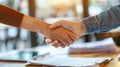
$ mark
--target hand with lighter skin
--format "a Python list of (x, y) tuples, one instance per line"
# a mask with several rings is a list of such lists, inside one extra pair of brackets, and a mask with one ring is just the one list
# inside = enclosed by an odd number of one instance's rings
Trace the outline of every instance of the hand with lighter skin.
[[(68, 45), (71, 44), (77, 39), (77, 35), (72, 32), (67, 30), (64, 28), (60, 27), (56, 29), (53, 30), (49, 28), (50, 26), (51, 25), (47, 23), (42, 21), (28, 16), (24, 16), (22, 20), (21, 26), (20, 27), (31, 31), (40, 33), (44, 35), (47, 39), (51, 39), (54, 40), (54, 43), (60, 43), (60, 47), (64, 47), (63, 48), (66, 46), (70, 46)], [(53, 46), (57, 48), (59, 46), (55, 46), (55, 45)], [(55, 41), (56, 40), (58, 41)]]
[[(86, 34), (86, 29), (83, 24), (81, 20), (81, 22), (73, 22), (65, 20), (60, 20), (54, 23), (54, 24), (49, 27), (49, 28), (54, 30), (55, 29), (61, 27), (62, 27), (76, 34), (78, 39), (81, 35), (82, 36)], [(61, 43), (56, 40), (54, 40), (44, 37), (44, 39), (48, 44), (59, 47), (60, 44)]]

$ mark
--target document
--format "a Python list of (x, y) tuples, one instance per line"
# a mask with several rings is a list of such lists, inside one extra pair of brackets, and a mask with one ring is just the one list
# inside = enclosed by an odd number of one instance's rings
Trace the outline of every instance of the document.
[(108, 38), (100, 41), (91, 42), (85, 43), (81, 43), (77, 42), (70, 46), (69, 49), (69, 53), (86, 53), (99, 52), (115, 52), (117, 49), (116, 45), (115, 44), (115, 43), (112, 38)]
[(107, 61), (110, 61), (112, 59), (109, 57), (95, 57), (97, 58), (93, 57), (88, 57), (90, 58), (82, 57), (72, 57), (65, 55), (50, 55), (43, 58), (40, 58), (39, 60), (39, 58), (35, 60), (29, 60), (28, 63), (35, 64), (45, 65), (52, 66), (60, 66), (64, 67), (69, 66), (76, 67), (80, 66), (78, 67), (99, 67), (99, 65)]

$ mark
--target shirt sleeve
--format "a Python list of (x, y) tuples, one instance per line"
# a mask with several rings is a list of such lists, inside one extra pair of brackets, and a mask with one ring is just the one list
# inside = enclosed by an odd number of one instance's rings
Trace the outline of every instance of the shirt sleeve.
[(24, 14), (21, 13), (12, 9), (7, 7), (0, 4), (0, 23), (7, 24), (5, 25), (10, 25), (16, 27), (20, 27), (21, 22), (24, 15)]
[(105, 32), (118, 27), (120, 26), (120, 5), (115, 6), (112, 7), (108, 10), (103, 12), (98, 15), (90, 17), (88, 17), (84, 19), (82, 19), (84, 26), (85, 26), (88, 33), (102, 32)]

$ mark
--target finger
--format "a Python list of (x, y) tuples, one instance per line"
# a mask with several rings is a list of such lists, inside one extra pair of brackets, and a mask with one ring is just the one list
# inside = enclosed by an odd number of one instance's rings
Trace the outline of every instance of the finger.
[(60, 47), (65, 48), (65, 45), (61, 44), (60, 43)]
[(74, 39), (70, 37), (74, 37), (73, 36), (70, 32), (67, 36), (68, 36), (66, 39), (69, 44), (66, 46), (68, 46), (74, 42)]
[(62, 24), (60, 21), (58, 21), (56, 22), (49, 27), (50, 29), (54, 29), (63, 25)]
[(74, 41), (70, 38), (72, 37), (68, 38), (67, 41), (70, 43), (66, 46), (70, 46), (68, 45), (73, 44)]
[(72, 33), (73, 34), (69, 34), (69, 37), (74, 41), (78, 39), (79, 37), (76, 35)]
[(72, 33), (68, 33), (68, 36), (67, 41), (70, 43), (66, 46), (70, 46), (69, 45), (74, 43), (74, 42), (77, 38), (77, 36), (76, 35)]
[(58, 41), (56, 40), (52, 42), (51, 45), (53, 46), (58, 45)]
[(46, 39), (46, 41), (45, 39), (46, 43), (49, 43), (47, 44), (52, 43), (52, 39)]
[(70, 40), (71, 42), (70, 38), (66, 38), (65, 42), (66, 40), (66, 44), (63, 45), (68, 46), (70, 45)]
[(59, 44), (57, 40), (54, 41), (50, 44), (55, 47), (59, 47)]
[(60, 47), (60, 43), (58, 43), (58, 44), (53, 47), (57, 48)]
[(69, 43), (68, 44), (67, 39), (66, 41), (65, 38), (63, 38), (64, 40), (62, 40), (60, 41), (61, 45), (61, 47), (67, 46)]
[(63, 48), (65, 48), (65, 46), (64, 43), (63, 45), (64, 41), (59, 41), (59, 46)]

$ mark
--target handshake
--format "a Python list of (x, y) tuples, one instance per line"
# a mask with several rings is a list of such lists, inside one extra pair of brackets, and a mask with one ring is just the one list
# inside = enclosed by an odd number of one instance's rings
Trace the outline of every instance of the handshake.
[(44, 36), (44, 38), (43, 39), (49, 44), (57, 48), (60, 47), (65, 48), (65, 47), (70, 45), (70, 44), (74, 43), (75, 39), (76, 40), (81, 36), (86, 34), (86, 30), (82, 22), (78, 22), (77, 24), (77, 22), (73, 22), (64, 20), (60, 20), (56, 22), (53, 24), (52, 25), (40, 20), (27, 16), (24, 16), (21, 24), (21, 28), (24, 28), (31, 31), (43, 34)]
[(48, 36), (44, 36), (43, 39), (49, 44), (55, 47), (56, 48), (60, 47), (65, 48), (65, 47), (70, 45), (70, 44), (74, 43), (74, 41), (78, 39), (80, 36), (85, 35), (86, 31), (86, 30), (82, 22), (78, 22), (77, 24), (77, 22), (73, 22), (65, 20), (60, 20), (58, 21), (53, 24), (49, 26), (49, 29), (53, 31), (55, 33), (51, 35), (49, 35), (56, 38), (56, 40), (53, 39), (48, 37)]

